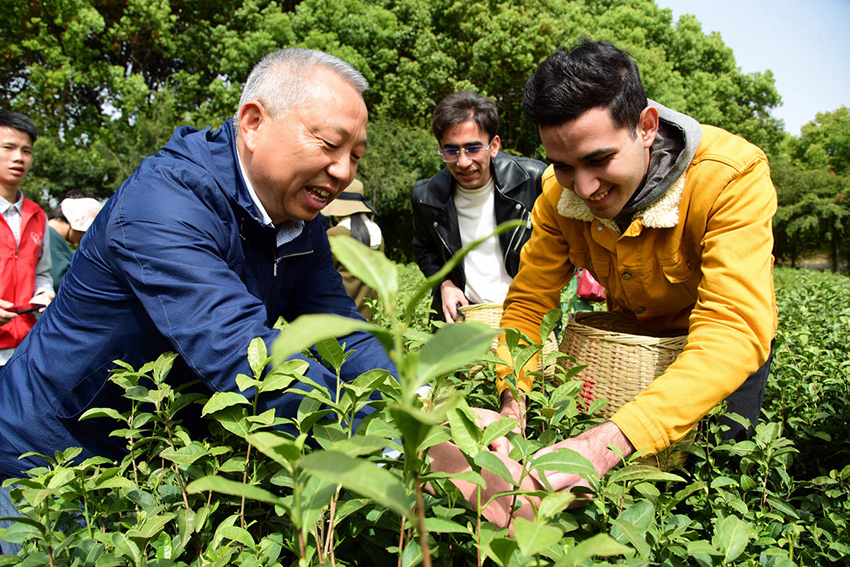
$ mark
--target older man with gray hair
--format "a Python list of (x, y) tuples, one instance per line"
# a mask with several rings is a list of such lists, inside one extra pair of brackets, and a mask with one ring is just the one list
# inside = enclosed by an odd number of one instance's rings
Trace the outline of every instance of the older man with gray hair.
[[(144, 160), (104, 207), (86, 233), (62, 284), (62, 292), (0, 376), (0, 477), (15, 477), (38, 461), (17, 458), (25, 452), (48, 454), (72, 446), (83, 447), (82, 458), (94, 455), (117, 456), (124, 450), (119, 439), (109, 437), (110, 426), (97, 419), (80, 422), (77, 418), (90, 407), (123, 407), (122, 391), (107, 379), (117, 359), (138, 367), (169, 350), (180, 354), (168, 378), (175, 385), (196, 381), (208, 392), (238, 391), (235, 380), (238, 373), (251, 374), (245, 354), (251, 340), (260, 336), (269, 348), (280, 332), (273, 327), (280, 317), (290, 321), (303, 314), (328, 313), (360, 319), (334, 265), (327, 238), (317, 215), (351, 183), (366, 146), (367, 110), (362, 95), (368, 83), (352, 66), (337, 58), (314, 50), (286, 49), (270, 54), (259, 62), (247, 80), (237, 115), (216, 130), (179, 127), (163, 150)], [(344, 381), (376, 367), (395, 372), (381, 345), (370, 335), (360, 332), (344, 337), (347, 348), (355, 351), (342, 370)], [(278, 416), (294, 416), (302, 397), (285, 393), (259, 399), (260, 411), (275, 409)], [(305, 374), (317, 383), (335, 387), (336, 376), (314, 360)]]

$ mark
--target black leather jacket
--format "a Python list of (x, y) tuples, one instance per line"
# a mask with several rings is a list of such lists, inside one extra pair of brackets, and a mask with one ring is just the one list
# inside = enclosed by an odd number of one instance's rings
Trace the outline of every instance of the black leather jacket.
[[(412, 191), (412, 202), (414, 233), (414, 248), (420, 268), (427, 278), (437, 272), (462, 246), (454, 203), (454, 179), (446, 168), (432, 178), (419, 180)], [(513, 278), (519, 269), (520, 249), (531, 236), (530, 212), (536, 199), (541, 193), (541, 176), (547, 166), (542, 162), (528, 158), (511, 156), (500, 152), (490, 162), (495, 184), (495, 197), (494, 206), (497, 225), (510, 220), (519, 219), (527, 220), (526, 224), (514, 230), (501, 234), (499, 240), (506, 272)], [(465, 289), (465, 277), (462, 261), (447, 277), (461, 290)], [(432, 307), (436, 312), (435, 318), (442, 318), (442, 304), (438, 286), (433, 289)]]

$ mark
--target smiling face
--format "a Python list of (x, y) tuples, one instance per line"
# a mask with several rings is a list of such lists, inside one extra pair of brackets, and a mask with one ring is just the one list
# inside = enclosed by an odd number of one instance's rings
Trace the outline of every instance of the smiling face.
[(478, 189), (484, 186), (489, 182), (491, 175), (491, 159), (497, 155), (500, 147), (500, 139), (497, 135), (490, 141), (486, 133), (471, 119), (446, 130), (440, 142), (441, 149), (450, 148), (463, 148), (473, 146), (490, 146), (489, 150), (480, 152), (475, 158), (471, 158), (466, 152), (461, 152), (458, 161), (446, 164), (452, 175), (462, 188), (470, 190)]
[(27, 175), (32, 164), (33, 156), (33, 143), (28, 133), (10, 127), (2, 126), (0, 130), (0, 196), (13, 203), (17, 194), (18, 187)]
[(262, 104), (256, 101), (249, 101), (240, 107), (238, 149), (247, 174), (262, 204), (275, 224), (290, 220), (311, 220), (349, 185), (355, 176), (359, 160), (366, 148), (367, 110), (362, 98), (356, 89), (335, 73), (319, 66), (310, 77), (312, 93), (308, 103), (297, 106), (284, 115), (273, 118)]
[(561, 186), (570, 190), (583, 199), (594, 215), (600, 218), (615, 218), (643, 182), (648, 170), (650, 150), (658, 129), (658, 114), (655, 108), (647, 107), (642, 113), (635, 131), (616, 125), (607, 109), (603, 108), (591, 109), (576, 119), (557, 126), (540, 126), (539, 132), (549, 160), (554, 166), (555, 177)]

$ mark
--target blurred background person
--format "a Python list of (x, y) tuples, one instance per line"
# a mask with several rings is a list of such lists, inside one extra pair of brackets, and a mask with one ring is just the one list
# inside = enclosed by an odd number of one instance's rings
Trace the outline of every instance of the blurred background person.
[(33, 304), (46, 305), (52, 301), (54, 293), (50, 272), (51, 262), (50, 249), (47, 245), (47, 217), (39, 205), (24, 196), (19, 186), (26, 178), (33, 162), (34, 146), (38, 133), (35, 124), (25, 115), (7, 110), (0, 110), (0, 218), (0, 316), (0, 367), (4, 366), (36, 322), (34, 313), (19, 313), (9, 309)]
[(74, 249), (71, 245), (78, 245), (82, 237), (87, 230), (102, 207), (102, 203), (82, 192), (72, 191), (48, 214), (49, 239), (52, 265), (50, 271), (53, 281), (54, 288), (57, 292), (62, 279), (70, 264)]
[[(384, 244), (380, 227), (374, 220), (376, 213), (371, 204), (365, 199), (362, 181), (355, 179), (350, 186), (323, 210), (328, 227), (327, 232), (328, 236), (348, 236), (373, 249), (383, 252)], [(346, 291), (355, 301), (359, 313), (368, 320), (372, 320), (373, 312), (366, 299), (377, 300), (377, 292), (352, 274), (335, 258), (333, 263), (342, 276)]]

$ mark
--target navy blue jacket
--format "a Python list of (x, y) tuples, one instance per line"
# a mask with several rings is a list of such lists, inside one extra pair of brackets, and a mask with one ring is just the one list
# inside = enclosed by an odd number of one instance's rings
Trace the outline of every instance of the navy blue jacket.
[[(137, 368), (170, 350), (181, 354), (168, 379), (174, 384), (198, 380), (207, 392), (238, 391), (234, 380), (239, 373), (250, 374), (247, 359), (248, 343), (260, 336), (269, 347), (280, 332), (272, 328), (280, 315), (289, 321), (305, 313), (331, 313), (361, 319), (334, 265), (325, 231), (318, 220), (306, 222), (301, 236), (278, 248), (275, 229), (264, 224), (239, 173), (233, 128), (230, 120), (219, 130), (179, 128), (166, 146), (154, 156), (146, 159), (105, 205), (81, 243), (56, 298), (0, 374), (0, 476), (20, 476), (20, 470), (44, 463), (38, 460), (17, 461), (28, 450), (48, 455), (73, 445), (84, 448), (83, 457), (99, 454), (113, 457), (121, 454), (124, 442), (107, 437), (118, 423), (103, 418), (78, 422), (78, 417), (90, 407), (122, 407), (122, 390), (107, 380), (115, 360), (123, 360)], [(371, 336), (360, 331), (342, 339), (356, 353), (343, 365), (344, 379), (351, 379), (372, 368), (394, 369), (381, 345)], [(278, 416), (294, 416), (302, 397), (284, 394), (260, 399), (261, 409), (276, 408)], [(336, 376), (312, 361), (307, 376), (331, 387)]]

